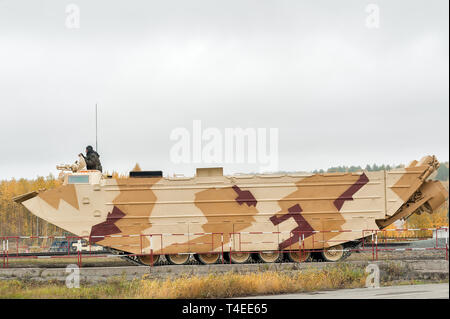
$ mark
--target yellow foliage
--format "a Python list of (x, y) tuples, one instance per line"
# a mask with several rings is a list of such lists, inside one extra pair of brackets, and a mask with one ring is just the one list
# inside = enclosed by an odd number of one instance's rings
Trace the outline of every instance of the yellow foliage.
[(46, 234), (48, 230), (55, 233), (61, 233), (60, 229), (53, 225), (50, 225), (46, 222), (42, 220), (39, 223), (39, 231), (31, 229), (38, 226), (33, 225), (33, 221), (36, 217), (31, 214), (26, 208), (13, 202), (12, 198), (22, 194), (41, 189), (51, 189), (61, 185), (61, 182), (52, 175), (47, 176), (49, 177), (38, 177), (32, 180), (22, 179), (17, 180), (13, 179), (8, 181), (0, 181), (0, 234), (5, 236), (8, 235), (18, 235), (35, 233)]
[[(411, 228), (415, 229), (420, 228), (437, 228), (449, 225), (449, 215), (448, 217), (449, 209), (449, 204), (448, 199), (445, 203), (431, 214), (425, 212), (419, 215), (414, 214), (407, 219), (405, 225), (406, 223), (407, 228)], [(447, 182), (443, 182), (444, 186), (448, 191), (449, 185), (448, 180)]]
[[(419, 215), (415, 214), (412, 215), (406, 220), (402, 229), (426, 229), (444, 227), (448, 227), (449, 223), (449, 218), (448, 214), (449, 210), (448, 201), (432, 213), (428, 213), (424, 212)], [(388, 231), (379, 233), (379, 238), (425, 238), (433, 236), (433, 232), (426, 230), (422, 230), (418, 231)], [(394, 225), (394, 224), (387, 226), (386, 230), (399, 228)]]

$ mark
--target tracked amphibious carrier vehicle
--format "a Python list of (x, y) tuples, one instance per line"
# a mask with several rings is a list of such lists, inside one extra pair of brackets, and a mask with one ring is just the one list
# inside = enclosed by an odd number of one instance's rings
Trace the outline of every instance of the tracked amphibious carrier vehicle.
[(309, 252), (320, 251), (326, 261), (336, 261), (342, 259), (345, 248), (355, 244), (364, 236), (364, 230), (374, 230), (383, 229), (397, 220), (422, 211), (430, 213), (444, 203), (448, 194), (440, 182), (426, 180), (440, 165), (434, 156), (427, 156), (418, 161), (413, 161), (408, 167), (387, 171), (348, 173), (265, 175), (245, 175), (223, 176), (222, 168), (198, 168), (195, 177), (163, 177), (161, 171), (131, 172), (129, 178), (114, 178), (103, 175), (100, 171), (84, 170), (83, 158), (78, 164), (61, 166), (63, 185), (55, 189), (38, 191), (18, 196), (13, 200), (24, 205), (35, 215), (70, 232), (117, 252), (132, 254), (142, 263), (153, 264), (162, 254), (172, 264), (185, 264), (192, 253), (200, 263), (208, 264), (217, 262), (221, 256), (234, 263), (243, 263), (256, 256), (264, 262), (276, 262), (282, 255), (294, 260), (308, 257)]

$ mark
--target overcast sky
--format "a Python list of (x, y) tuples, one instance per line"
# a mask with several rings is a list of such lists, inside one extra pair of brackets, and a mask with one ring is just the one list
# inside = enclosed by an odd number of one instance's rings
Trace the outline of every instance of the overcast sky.
[[(209, 0), (151, 1), (77, 1), (0, 0), (0, 179), (57, 175), (55, 164), (74, 162), (88, 144), (95, 145), (95, 102), (99, 105), (99, 150), (104, 170), (127, 172), (138, 162), (145, 170), (163, 170), (165, 174), (181, 173), (193, 176), (195, 167), (210, 166), (202, 163), (174, 164), (168, 154), (175, 141), (170, 140), (171, 131), (182, 126), (192, 131), (193, 120), (202, 120), (202, 127), (231, 128), (279, 128), (279, 169), (305, 171), (340, 165), (392, 164), (405, 163), (428, 154), (436, 154), (441, 162), (449, 159), (449, 83), (448, 0), (420, 1), (356, 1), (242, 0), (213, 1)], [(68, 28), (66, 8), (71, 2), (80, 8), (79, 28)], [(379, 28), (368, 28), (366, 7), (371, 2), (379, 7)], [(257, 171), (255, 164), (224, 164), (225, 173)]]

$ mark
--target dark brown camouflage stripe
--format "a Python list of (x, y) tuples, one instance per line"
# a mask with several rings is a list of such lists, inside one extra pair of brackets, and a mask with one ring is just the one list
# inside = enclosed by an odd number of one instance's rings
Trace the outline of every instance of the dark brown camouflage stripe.
[(241, 206), (244, 202), (245, 203), (249, 206), (254, 206), (256, 207), (257, 202), (255, 198), (251, 192), (249, 191), (243, 191), (236, 185), (232, 186), (232, 187), (238, 195), (238, 196), (236, 199), (236, 200)]
[(353, 200), (353, 195), (365, 185), (370, 181), (364, 172), (360, 177), (357, 182), (356, 182), (334, 201), (334, 204), (339, 211), (342, 207), (345, 201), (349, 200)]
[[(106, 221), (103, 222), (96, 225), (92, 226), (91, 230), (90, 237), (95, 236), (106, 236), (121, 233), (121, 230), (114, 224), (119, 220), (126, 215), (118, 208), (114, 207), (112, 212), (108, 213)], [(97, 243), (105, 238), (99, 237), (94, 237), (89, 240), (93, 243)]]
[(282, 250), (294, 244), (299, 242), (300, 235), (303, 235), (305, 239), (313, 235), (314, 230), (301, 214), (302, 209), (298, 203), (288, 209), (288, 213), (279, 217), (275, 215), (270, 218), (270, 219), (275, 226), (286, 220), (292, 217), (298, 225), (297, 227), (292, 230), (292, 237), (291, 237), (279, 244), (279, 249)]

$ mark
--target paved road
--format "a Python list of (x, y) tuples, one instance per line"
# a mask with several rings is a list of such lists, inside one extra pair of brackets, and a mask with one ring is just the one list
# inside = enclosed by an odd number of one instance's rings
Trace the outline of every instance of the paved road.
[(374, 288), (367, 288), (345, 289), (330, 291), (325, 291), (308, 293), (273, 295), (246, 297), (252, 299), (256, 298), (260, 299), (449, 299), (449, 286), (448, 282), (443, 284), (427, 284), (419, 285), (397, 286)]
[[(434, 247), (445, 248), (446, 246), (446, 239), (444, 238), (438, 238), (436, 242), (436, 238), (432, 238), (434, 239), (414, 240), (416, 241), (404, 242), (397, 242), (393, 241), (389, 242), (390, 244), (390, 248), (395, 248), (395, 246), (400, 246), (397, 248), (430, 248)], [(380, 241), (379, 242), (379, 248), (382, 248), (385, 244)]]

